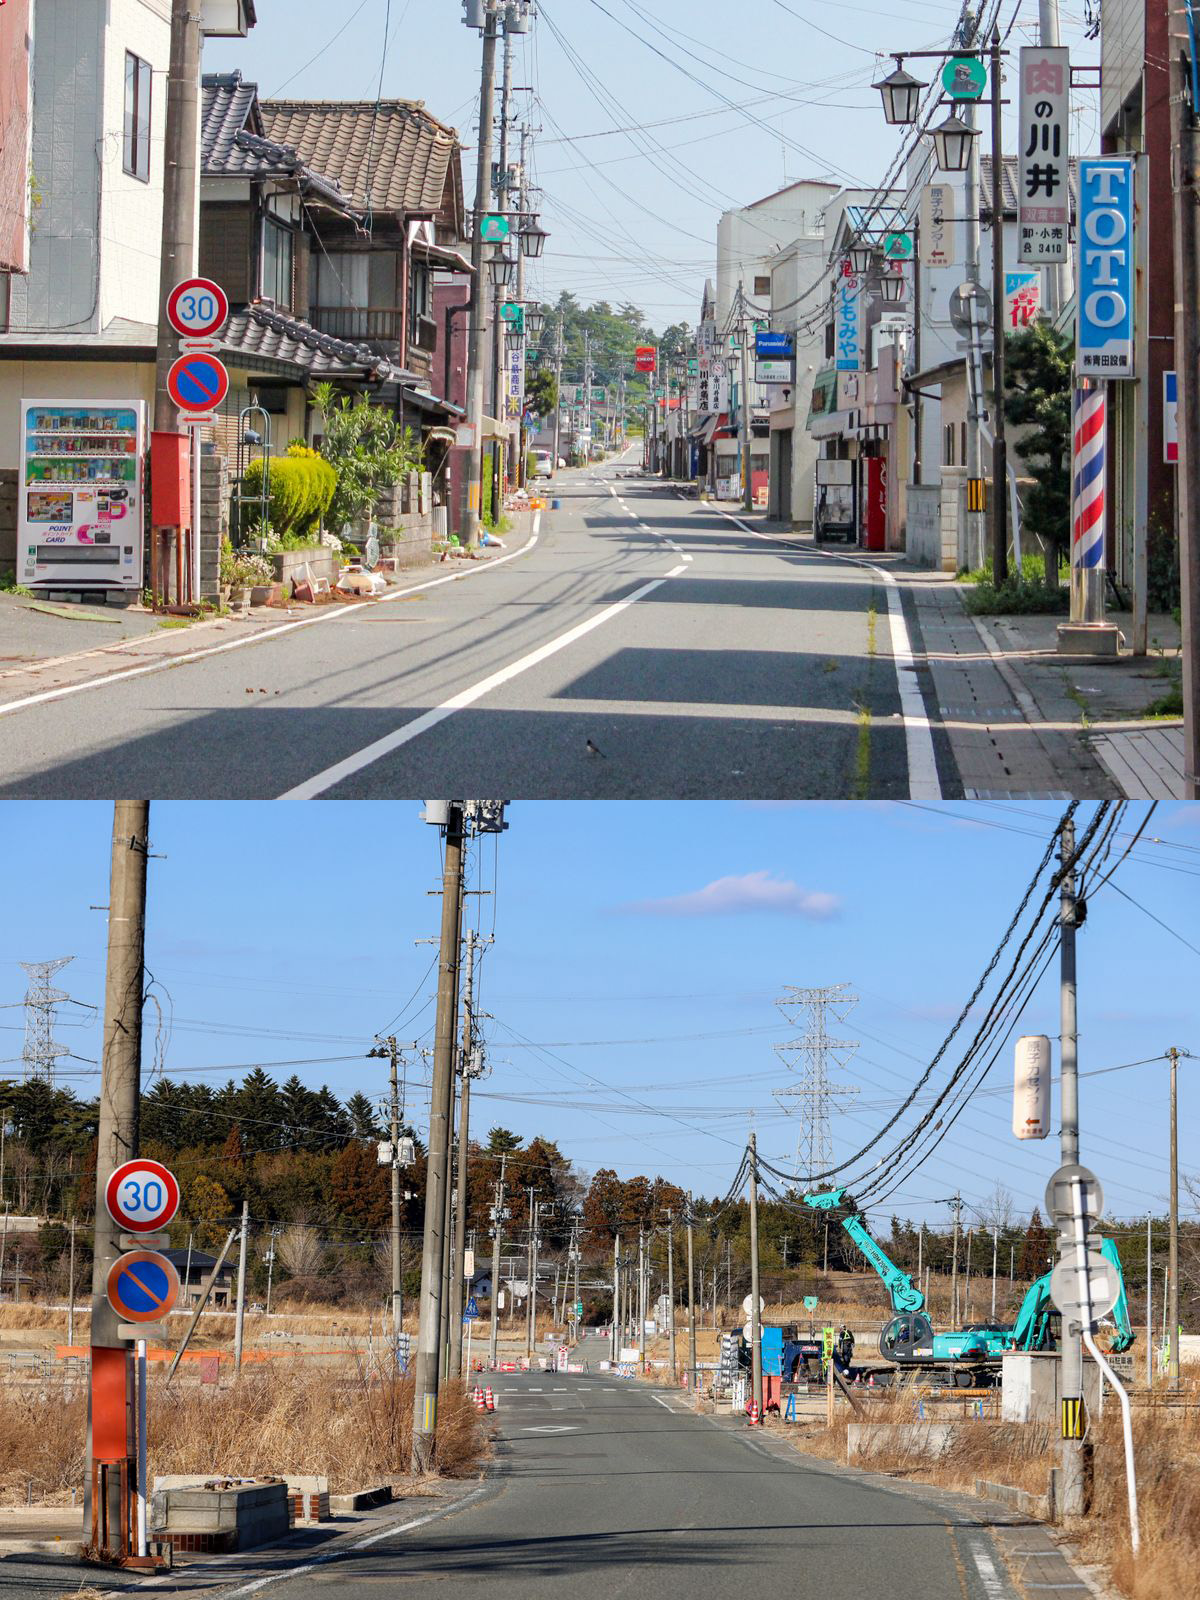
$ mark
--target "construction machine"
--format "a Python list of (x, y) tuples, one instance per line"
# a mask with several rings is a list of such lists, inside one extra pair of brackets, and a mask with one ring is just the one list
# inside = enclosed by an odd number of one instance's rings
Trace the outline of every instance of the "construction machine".
[[(842, 1226), (880, 1278), (888, 1293), (894, 1315), (882, 1328), (879, 1341), (880, 1355), (896, 1366), (953, 1373), (953, 1381), (962, 1386), (993, 1381), (1005, 1351), (1046, 1351), (1057, 1349), (1061, 1320), (1050, 1299), (1050, 1274), (1041, 1277), (1028, 1289), (1013, 1324), (979, 1323), (961, 1330), (934, 1333), (924, 1295), (908, 1274), (894, 1264), (868, 1230), (864, 1218), (854, 1211), (841, 1218)], [(1100, 1243), (1103, 1254), (1117, 1272), (1121, 1292), (1111, 1316), (1116, 1331), (1109, 1348), (1117, 1353), (1130, 1349), (1136, 1337), (1130, 1323), (1123, 1276), (1115, 1243), (1106, 1239)], [(804, 1203), (817, 1210), (832, 1212), (840, 1207), (845, 1189), (804, 1195)]]

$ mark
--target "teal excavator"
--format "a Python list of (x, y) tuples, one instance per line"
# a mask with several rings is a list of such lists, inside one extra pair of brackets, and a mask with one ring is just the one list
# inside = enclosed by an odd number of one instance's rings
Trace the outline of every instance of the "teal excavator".
[[(963, 1330), (935, 1333), (925, 1307), (925, 1296), (909, 1275), (896, 1266), (869, 1232), (864, 1218), (854, 1211), (842, 1217), (842, 1226), (880, 1278), (888, 1292), (894, 1316), (881, 1329), (879, 1346), (882, 1357), (897, 1366), (959, 1369), (959, 1381), (972, 1382), (972, 1374), (997, 1368), (1005, 1351), (1044, 1351), (1056, 1348), (1058, 1314), (1051, 1301), (1049, 1273), (1030, 1285), (1012, 1325), (979, 1324)], [(1136, 1338), (1131, 1325), (1119, 1255), (1112, 1240), (1101, 1241), (1102, 1254), (1116, 1270), (1121, 1294), (1111, 1314), (1116, 1331), (1109, 1348), (1117, 1353), (1130, 1349)], [(804, 1195), (804, 1203), (816, 1210), (832, 1212), (840, 1207), (846, 1189)]]

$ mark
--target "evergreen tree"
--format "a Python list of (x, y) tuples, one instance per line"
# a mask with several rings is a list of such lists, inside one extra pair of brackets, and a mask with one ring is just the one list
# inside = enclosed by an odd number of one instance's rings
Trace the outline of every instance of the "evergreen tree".
[(1046, 569), (1047, 583), (1057, 588), (1059, 564), (1069, 552), (1070, 537), (1071, 465), (1072, 342), (1041, 319), (1005, 341), (1005, 417), (1010, 423), (1029, 430), (1015, 445), (1034, 483), (1025, 496), (1022, 519), (1024, 527), (1052, 546)]
[(367, 1096), (357, 1090), (346, 1102), (346, 1111), (351, 1127), (351, 1135), (354, 1139), (362, 1141), (372, 1141), (382, 1138), (383, 1134), (375, 1108)]

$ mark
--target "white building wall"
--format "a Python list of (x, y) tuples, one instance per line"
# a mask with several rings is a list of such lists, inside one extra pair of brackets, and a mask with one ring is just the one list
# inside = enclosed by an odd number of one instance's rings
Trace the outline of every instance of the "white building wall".
[[(170, 41), (170, 0), (109, 0), (110, 20), (105, 42), (102, 164), (100, 328), (116, 318), (152, 324), (157, 322), (164, 169), (164, 145)], [(130, 51), (151, 64), (153, 71), (151, 110), (151, 157), (149, 182), (142, 182), (123, 171), (123, 124), (125, 52)]]
[(777, 259), (772, 272), (771, 329), (794, 333), (796, 344), (796, 376), (790, 399), (793, 418), (791, 509), (793, 522), (811, 523), (813, 511), (813, 469), (819, 453), (819, 443), (809, 435), (806, 425), (815, 375), (824, 364), (824, 318), (816, 314), (825, 304), (825, 290), (814, 288), (823, 278), (826, 256), (824, 236), (795, 240)]

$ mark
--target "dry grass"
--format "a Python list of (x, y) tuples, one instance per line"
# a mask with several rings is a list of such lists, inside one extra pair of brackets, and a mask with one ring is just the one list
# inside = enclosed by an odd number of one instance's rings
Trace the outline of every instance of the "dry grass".
[[(1093, 1454), (1093, 1512), (1088, 1518), (1067, 1524), (1065, 1531), (1086, 1560), (1101, 1564), (1127, 1600), (1200, 1600), (1200, 1412), (1135, 1408), (1133, 1419), (1142, 1547), (1136, 1562), (1131, 1551), (1123, 1445), (1119, 1409), (1109, 1402), (1102, 1417), (1093, 1419), (1089, 1436)], [(971, 1492), (977, 1478), (1045, 1494), (1049, 1470), (1058, 1460), (1059, 1429), (1052, 1423), (1009, 1424), (975, 1420), (959, 1422), (952, 1447), (943, 1458), (930, 1459), (918, 1443), (891, 1443), (876, 1448), (864, 1464), (872, 1469)], [(814, 1423), (785, 1426), (770, 1424), (807, 1452), (845, 1462), (847, 1425), (853, 1418), (841, 1404), (833, 1428)], [(915, 1402), (897, 1398), (871, 1404), (867, 1420), (881, 1423), (912, 1422)]]
[[(317, 1371), (281, 1363), (222, 1387), (152, 1381), (149, 1399), (151, 1473), (196, 1473), (244, 1476), (313, 1473), (327, 1476), (334, 1493), (407, 1478), (412, 1435), (413, 1378), (385, 1378), (361, 1367), (352, 1374)], [(83, 1484), (86, 1396), (83, 1384), (35, 1386), (10, 1384), (0, 1389), (0, 1503), (24, 1503), (30, 1480), (35, 1500), (54, 1500)], [(488, 1434), (460, 1386), (447, 1385), (439, 1400), (437, 1471), (445, 1477), (469, 1476), (478, 1469), (487, 1451)]]

